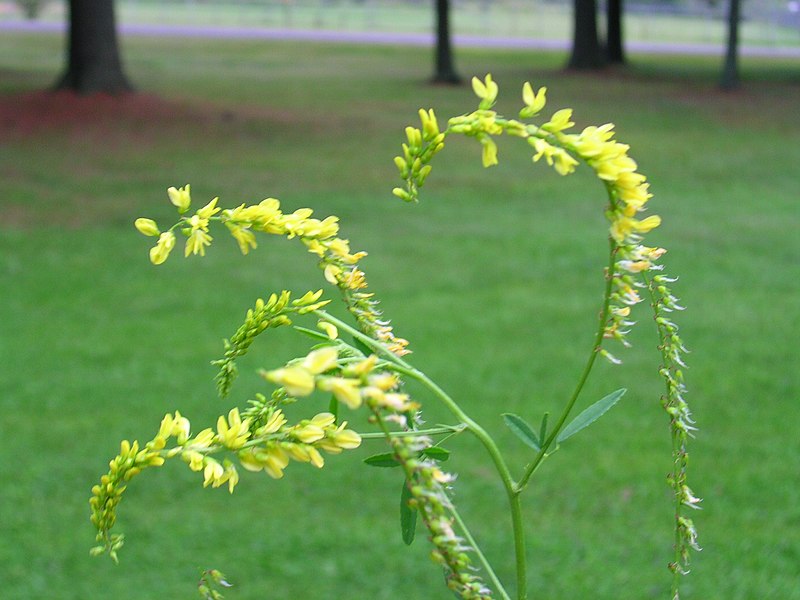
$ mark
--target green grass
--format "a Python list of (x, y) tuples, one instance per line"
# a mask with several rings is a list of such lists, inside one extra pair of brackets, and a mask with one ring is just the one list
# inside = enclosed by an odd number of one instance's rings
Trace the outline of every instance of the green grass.
[[(229, 204), (278, 196), (287, 208), (312, 206), (321, 214), (338, 214), (353, 247), (371, 251), (364, 265), (399, 333), (412, 340), (412, 360), (442, 384), (497, 438), (518, 471), (527, 453), (502, 425), (499, 413), (511, 411), (533, 418), (556, 409), (570, 390), (590, 341), (600, 291), (604, 241), (601, 189), (584, 173), (565, 181), (529, 159), (527, 148), (502, 139), (499, 168), (483, 171), (476, 146), (455, 139), (434, 168), (421, 206), (403, 206), (389, 195), (395, 175), (391, 160), (418, 106), (434, 106), (442, 117), (473, 109), (470, 89), (427, 86), (429, 52), (420, 49), (143, 39), (127, 39), (126, 62), (135, 84), (186, 109), (176, 118), (58, 127), (0, 141), (3, 196), (0, 206), (0, 294), (4, 309), (0, 327), (0, 560), (4, 598), (189, 598), (200, 567), (218, 567), (237, 584), (228, 598), (447, 598), (423, 538), (409, 549), (402, 545), (396, 516), (400, 482), (396, 473), (357, 464), (377, 445), (329, 460), (322, 472), (295, 463), (280, 482), (246, 474), (235, 494), (201, 488), (198, 476), (177, 465), (140, 477), (126, 493), (118, 524), (128, 537), (119, 567), (87, 555), (94, 538), (88, 519), (88, 494), (123, 438), (150, 439), (164, 413), (179, 408), (200, 429), (228, 407), (215, 399), (209, 362), (256, 296), (284, 287), (300, 291), (321, 285), (315, 267), (301, 247), (272, 239), (247, 259), (222, 238), (204, 260), (173, 260), (156, 269), (146, 261), (148, 243), (130, 226), (136, 216), (169, 217), (165, 187), (190, 182), (197, 200), (218, 195)], [(691, 400), (701, 429), (692, 449), (691, 476), (705, 506), (696, 518), (704, 551), (696, 557), (682, 597), (692, 599), (798, 599), (800, 488), (798, 484), (798, 304), (797, 166), (800, 155), (797, 62), (744, 62), (745, 89), (727, 96), (714, 91), (717, 60), (647, 57), (627, 71), (596, 76), (563, 73), (561, 54), (459, 52), (462, 73), (492, 72), (505, 94), (499, 109), (512, 114), (523, 79), (549, 86), (551, 107), (573, 106), (579, 125), (612, 120), (654, 185), (653, 210), (665, 219), (651, 240), (671, 249), (665, 260), (688, 310), (679, 317), (689, 347)], [(590, 384), (585, 402), (624, 385), (630, 390), (617, 408), (544, 464), (525, 499), (533, 598), (666, 598), (669, 584), (671, 506), (664, 476), (670, 466), (667, 424), (659, 405), (653, 334), (645, 311), (623, 368), (601, 367)], [(454, 440), (457, 500), (504, 580), (514, 579), (501, 490), (480, 448), (470, 439)], [(7, 34), (0, 39), (0, 71), (4, 95), (40, 88), (54, 80), (60, 64), (60, 39)], [(258, 386), (255, 369), (278, 364), (306, 347), (286, 333), (261, 341), (246, 360), (232, 400), (242, 403)], [(432, 400), (424, 399), (429, 424), (448, 418)]]

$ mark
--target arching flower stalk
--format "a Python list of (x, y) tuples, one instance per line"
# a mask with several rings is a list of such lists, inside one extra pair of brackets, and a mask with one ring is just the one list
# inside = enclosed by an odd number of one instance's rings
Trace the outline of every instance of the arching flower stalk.
[[(684, 309), (667, 285), (675, 280), (663, 274), (663, 266), (658, 262), (667, 250), (643, 244), (645, 234), (659, 226), (662, 220), (656, 215), (640, 218), (652, 196), (645, 176), (638, 172), (638, 165), (628, 154), (629, 146), (614, 140), (614, 124), (586, 127), (579, 133), (567, 133), (574, 126), (572, 109), (559, 109), (548, 120), (538, 124), (502, 117), (492, 110), (500, 89), (488, 74), (484, 80), (472, 78), (473, 89), (480, 102), (475, 112), (449, 119), (446, 130), (440, 131), (434, 110), (419, 110), (421, 128), (406, 128), (408, 143), (403, 145), (403, 155), (394, 158), (406, 187), (394, 189), (394, 195), (408, 202), (418, 202), (420, 189), (431, 172), (431, 159), (443, 148), (448, 135), (459, 134), (474, 138), (481, 144), (483, 167), (490, 167), (498, 163), (498, 149), (494, 137), (504, 134), (523, 139), (533, 148), (533, 163), (543, 159), (561, 175), (569, 175), (583, 162), (589, 166), (604, 185), (608, 201), (604, 211), (609, 224), (609, 266), (606, 270), (606, 292), (601, 311), (600, 328), (582, 376), (559, 421), (543, 444), (538, 457), (529, 464), (520, 482), (523, 486), (545, 456), (574, 405), (598, 354), (617, 365), (622, 361), (605, 347), (605, 340), (613, 340), (625, 347), (630, 346), (627, 336), (635, 322), (631, 320), (632, 308), (643, 301), (639, 290), (649, 290), (664, 363), (659, 371), (668, 389), (661, 402), (670, 419), (674, 466), (668, 481), (675, 494), (676, 559), (668, 565), (675, 574), (688, 573), (689, 549), (699, 550), (695, 528), (684, 508), (698, 508), (699, 501), (687, 484), (687, 440), (694, 428), (689, 408), (685, 400), (686, 388), (683, 375), (685, 349), (676, 325), (666, 314)], [(519, 115), (522, 120), (538, 116), (545, 107), (547, 89), (543, 87), (536, 91), (526, 82), (522, 94), (524, 106)], [(673, 595), (677, 598), (677, 578), (673, 586)]]

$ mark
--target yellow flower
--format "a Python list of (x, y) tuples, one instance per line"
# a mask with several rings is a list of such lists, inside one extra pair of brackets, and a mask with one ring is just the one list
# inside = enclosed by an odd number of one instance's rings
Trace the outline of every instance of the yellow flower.
[(287, 367), (268, 372), (264, 375), (267, 379), (285, 388), (287, 393), (291, 396), (296, 397), (302, 397), (310, 395), (314, 390), (314, 378), (312, 374), (304, 368), (298, 367)]
[(371, 386), (374, 386), (383, 391), (388, 391), (395, 388), (399, 385), (399, 378), (396, 374), (390, 373), (381, 373), (369, 377), (369, 382)]
[(344, 403), (351, 409), (356, 409), (360, 407), (362, 403), (359, 386), (359, 380), (339, 377), (329, 377), (319, 381), (318, 385), (319, 389), (332, 393), (339, 401)]
[(313, 210), (308, 208), (304, 208), (294, 211), (292, 214), (286, 215), (280, 220), (280, 224), (284, 232), (287, 233), (290, 239), (298, 235), (302, 235), (306, 220), (313, 214)]
[(201, 256), (205, 256), (205, 247), (211, 244), (212, 238), (208, 233), (201, 228), (195, 228), (190, 234), (185, 247), (185, 256), (187, 257), (191, 254), (195, 255), (199, 253)]
[(483, 136), (480, 140), (482, 147), (482, 163), (485, 168), (498, 164), (497, 153), (497, 145), (491, 137)]
[(289, 463), (289, 459), (287, 454), (283, 449), (278, 446), (272, 446), (268, 448), (265, 459), (263, 464), (265, 472), (272, 478), (279, 479), (283, 477), (283, 471)]
[(292, 429), (291, 434), (298, 440), (305, 444), (310, 444), (323, 438), (325, 434), (324, 430), (320, 427), (310, 422), (303, 425), (299, 425)]
[(230, 449), (235, 450), (243, 446), (250, 436), (249, 430), (250, 420), (246, 418), (243, 422), (237, 407), (229, 412), (227, 421), (223, 415), (218, 418), (217, 424), (218, 438), (221, 443)]
[(232, 235), (238, 243), (240, 250), (246, 256), (251, 248), (255, 249), (257, 247), (257, 243), (254, 234), (248, 229), (244, 227), (228, 224), (227, 225)]
[(181, 214), (185, 213), (189, 208), (191, 203), (190, 190), (190, 185), (189, 184), (179, 189), (172, 187), (168, 188), (168, 195), (170, 200), (178, 209)]
[(170, 230), (160, 235), (156, 245), (150, 251), (150, 260), (155, 265), (159, 265), (165, 262), (176, 242), (175, 236)]
[(311, 423), (323, 429), (327, 429), (335, 424), (335, 416), (331, 413), (327, 412), (317, 413), (311, 420)]
[(194, 450), (187, 450), (181, 454), (181, 458), (188, 463), (191, 470), (194, 471), (201, 471), (204, 467), (204, 455)]
[(372, 371), (377, 363), (378, 357), (373, 354), (363, 360), (351, 365), (349, 365), (347, 371), (359, 377), (367, 374)]
[(206, 221), (215, 214), (221, 210), (221, 209), (217, 207), (218, 197), (215, 197), (206, 205), (202, 208), (198, 210), (196, 214), (202, 219)]
[(227, 482), (228, 480), (229, 493), (233, 493), (235, 487), (238, 483), (239, 479), (239, 475), (234, 465), (227, 458), (224, 462)]
[(287, 420), (281, 410), (276, 410), (268, 419), (266, 424), (257, 430), (257, 435), (264, 435), (277, 432), (282, 427), (286, 424)]
[(554, 169), (561, 175), (567, 175), (575, 171), (575, 167), (579, 164), (577, 160), (572, 157), (568, 152), (563, 149), (559, 148), (554, 151)]
[(325, 346), (325, 347), (315, 350), (308, 354), (302, 363), (302, 367), (311, 374), (319, 374), (334, 368), (336, 366), (338, 357), (338, 350), (332, 346)]
[(631, 158), (626, 155), (622, 154), (610, 160), (604, 160), (593, 164), (598, 177), (606, 181), (616, 181), (619, 177), (621, 173), (628, 172), (634, 172), (637, 168), (636, 162)]
[(325, 279), (330, 283), (337, 286), (339, 276), (342, 272), (342, 269), (338, 266), (333, 264), (329, 264), (325, 266), (323, 274)]
[(528, 81), (523, 86), (523, 100), (526, 106), (520, 112), (520, 117), (525, 118), (529, 118), (538, 114), (544, 107), (546, 103), (546, 87), (541, 87), (538, 91), (538, 93), (534, 93), (532, 86)]
[(553, 114), (549, 122), (545, 123), (541, 126), (541, 129), (553, 133), (558, 133), (573, 126), (575, 123), (570, 120), (572, 116), (572, 109), (562, 109)]
[(193, 438), (187, 442), (187, 446), (196, 449), (206, 449), (215, 443), (216, 436), (211, 428), (206, 428), (199, 433)]
[(307, 450), (311, 464), (318, 468), (322, 468), (324, 465), (324, 460), (322, 456), (316, 448), (312, 446), (308, 446)]
[(221, 481), (225, 473), (223, 466), (216, 460), (210, 457), (206, 457), (204, 471), (204, 481), (203, 486), (207, 487), (210, 483), (217, 487), (222, 483)]
[(483, 82), (476, 77), (472, 77), (472, 87), (475, 94), (481, 99), (480, 106), (481, 109), (488, 109), (494, 104), (499, 90), (497, 85), (492, 79), (491, 75), (487, 74)]
[(338, 330), (336, 326), (329, 322), (320, 320), (317, 325), (318, 328), (325, 332), (329, 339), (334, 340), (338, 338)]
[(533, 161), (537, 162), (544, 156), (548, 164), (552, 166), (553, 164), (553, 155), (556, 149), (556, 148), (544, 140), (536, 137), (528, 138), (528, 143), (533, 146), (536, 152), (533, 157)]
[(360, 446), (362, 440), (360, 435), (356, 432), (345, 428), (347, 423), (343, 422), (337, 430), (331, 436), (334, 443), (338, 447), (344, 449), (354, 449)]
[(419, 109), (419, 115), (421, 120), (424, 138), (424, 139), (429, 140), (435, 139), (440, 133), (440, 131), (436, 117), (432, 108), (427, 111), (423, 109)]
[(626, 271), (633, 273), (638, 273), (649, 270), (652, 265), (651, 265), (650, 261), (646, 260), (633, 261), (629, 260), (621, 260), (618, 264), (620, 268)]
[(137, 218), (134, 223), (137, 230), (141, 233), (146, 236), (153, 237), (158, 236), (160, 232), (156, 223), (156, 222), (151, 219), (143, 218)]
[(174, 415), (168, 414), (163, 417), (156, 439), (161, 439), (165, 440), (170, 437), (176, 437), (179, 444), (183, 444), (188, 440), (190, 429), (190, 422), (177, 411)]

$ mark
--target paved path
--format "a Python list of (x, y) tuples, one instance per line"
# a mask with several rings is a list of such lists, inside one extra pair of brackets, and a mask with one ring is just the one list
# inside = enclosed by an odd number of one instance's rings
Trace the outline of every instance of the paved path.
[[(433, 34), (329, 30), (325, 29), (283, 29), (237, 26), (198, 26), (142, 24), (120, 25), (121, 35), (137, 36), (186, 37), (212, 39), (253, 39), (389, 45), (432, 46), (434, 39)], [(570, 41), (511, 37), (497, 37), (470, 35), (455, 35), (453, 41), (456, 46), (483, 48), (507, 48), (555, 50), (568, 50)], [(668, 54), (722, 55), (725, 49), (721, 44), (638, 42), (627, 42), (626, 50), (633, 53)], [(63, 32), (65, 24), (48, 22), (0, 21), (0, 31), (35, 32)], [(754, 46), (741, 46), (740, 51), (743, 56), (754, 56), (800, 58), (800, 47)]]

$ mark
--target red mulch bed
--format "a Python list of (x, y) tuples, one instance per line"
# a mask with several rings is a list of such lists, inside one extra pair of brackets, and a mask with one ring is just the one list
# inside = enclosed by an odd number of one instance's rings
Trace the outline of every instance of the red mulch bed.
[(46, 130), (51, 131), (56, 130), (69, 132), (102, 129), (112, 122), (124, 121), (133, 124), (151, 124), (189, 116), (187, 107), (144, 93), (131, 93), (112, 96), (107, 94), (78, 95), (68, 91), (35, 91), (11, 96), (0, 96), (0, 140), (24, 137)]

